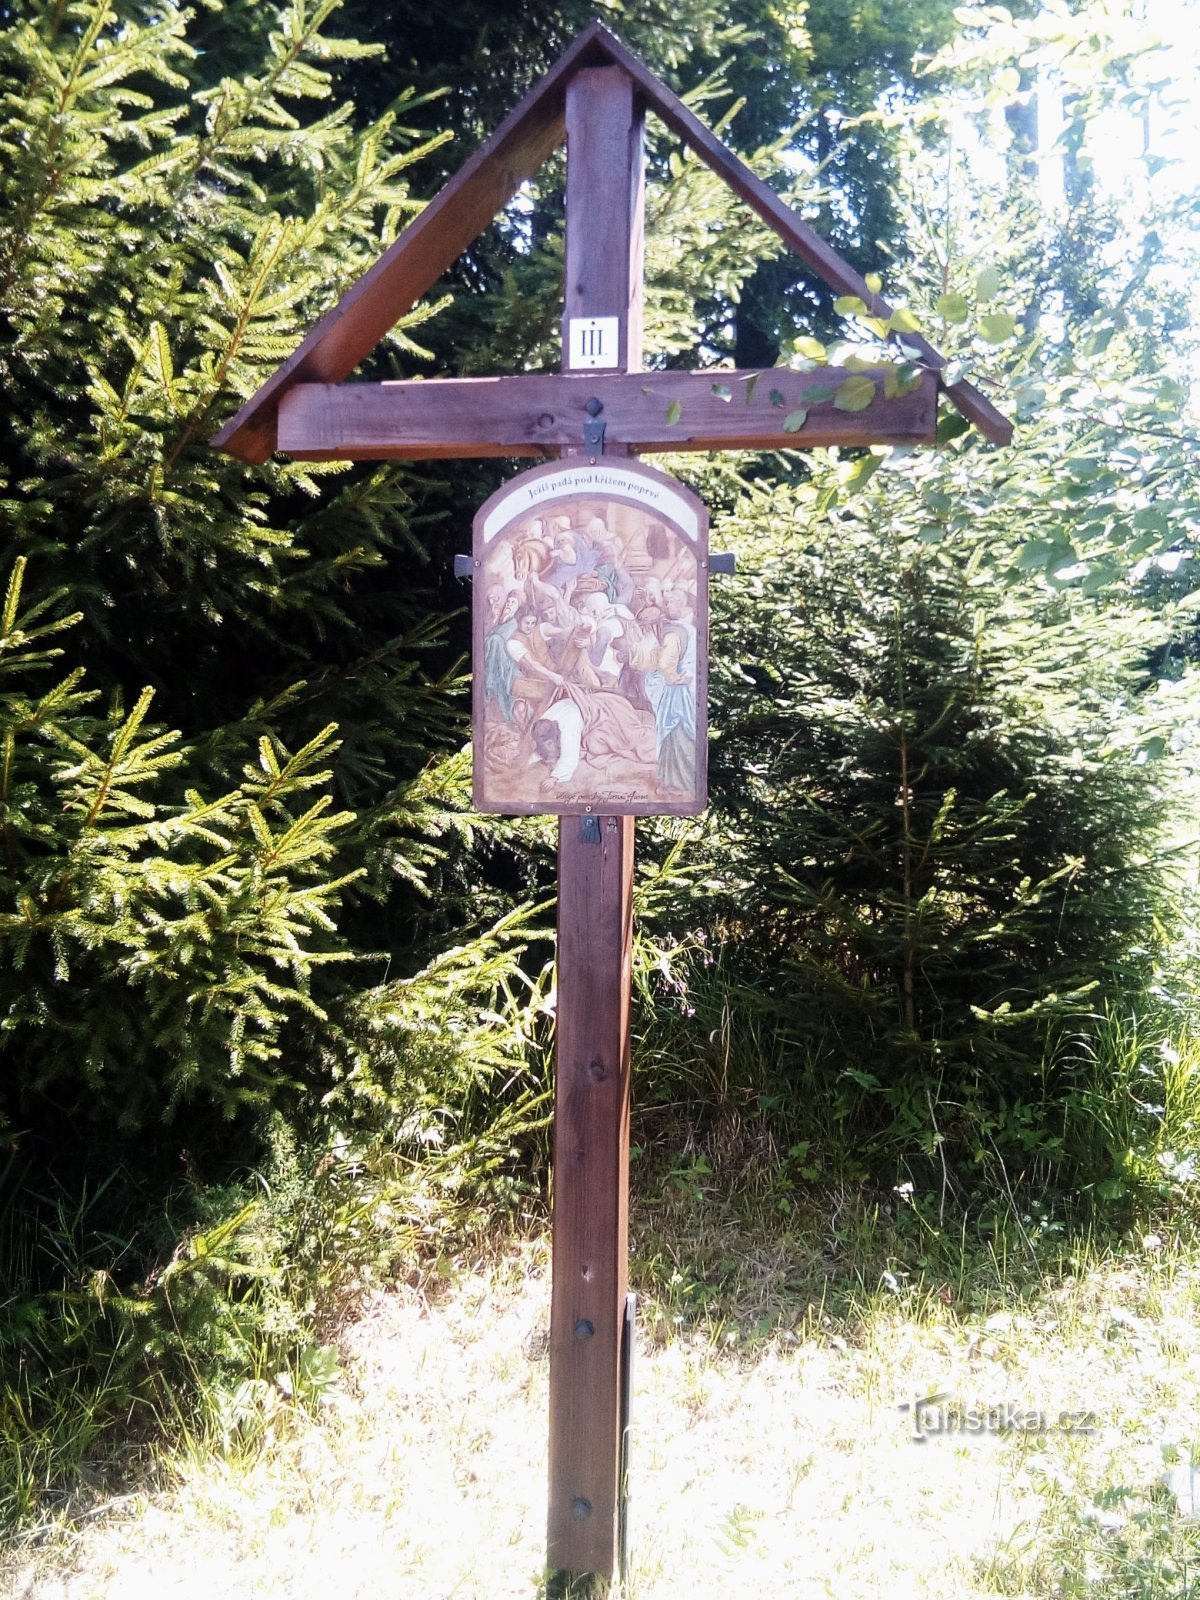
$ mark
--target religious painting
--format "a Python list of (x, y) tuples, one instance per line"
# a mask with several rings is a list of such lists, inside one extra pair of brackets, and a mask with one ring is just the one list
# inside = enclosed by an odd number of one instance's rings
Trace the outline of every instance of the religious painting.
[(707, 797), (707, 512), (702, 502), (671, 477), (633, 461), (581, 461), (538, 468), (516, 477), (488, 500), (475, 518), (473, 565), (474, 661), (474, 802), (484, 812), (633, 815), (690, 814), (704, 810)]

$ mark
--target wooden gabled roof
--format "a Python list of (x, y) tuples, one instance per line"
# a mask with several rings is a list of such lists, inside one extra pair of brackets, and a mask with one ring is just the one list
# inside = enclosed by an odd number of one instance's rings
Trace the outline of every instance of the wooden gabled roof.
[[(621, 68), (635, 84), (646, 105), (704, 161), (833, 291), (861, 298), (871, 314), (886, 320), (892, 309), (826, 241), (742, 162), (698, 117), (598, 21), (580, 33), (559, 60), (368, 271), (324, 315), (295, 350), (211, 441), (213, 446), (251, 463), (263, 463), (277, 447), (277, 410), (282, 397), (298, 383), (340, 384), (462, 254), (565, 138), (565, 88), (583, 68), (611, 65)], [(964, 416), (992, 442), (1009, 443), (1013, 426), (972, 384), (960, 382), (945, 386), (945, 393)], [(902, 339), (938, 371), (946, 359), (918, 333), (905, 333)]]

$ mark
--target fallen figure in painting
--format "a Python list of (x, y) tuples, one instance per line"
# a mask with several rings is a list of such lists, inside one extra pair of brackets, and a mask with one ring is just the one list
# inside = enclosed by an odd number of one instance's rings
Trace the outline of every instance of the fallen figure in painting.
[(584, 688), (567, 683), (560, 697), (542, 711), (531, 730), (535, 753), (532, 764), (541, 761), (551, 766), (550, 776), (556, 784), (569, 784), (584, 759), (602, 775), (607, 761), (613, 758), (637, 764), (651, 779), (658, 761), (655, 723), (649, 715), (634, 708), (625, 696), (613, 690)]

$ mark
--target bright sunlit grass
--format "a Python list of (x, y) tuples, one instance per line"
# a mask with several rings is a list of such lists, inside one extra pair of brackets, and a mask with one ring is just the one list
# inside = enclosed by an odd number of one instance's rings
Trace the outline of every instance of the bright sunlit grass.
[[(1004, 1240), (931, 1240), (921, 1269), (894, 1224), (846, 1194), (820, 1212), (775, 1224), (706, 1192), (696, 1180), (673, 1181), (635, 1219), (642, 1330), (635, 1373), (632, 1600), (741, 1595), (820, 1597), (1125, 1596), (1185, 1600), (1200, 1539), (1161, 1480), (1171, 1464), (1184, 1471), (1200, 1432), (1200, 1254), (1185, 1241), (1150, 1234), (1116, 1250), (1077, 1240), (1005, 1250)], [(102, 1596), (452, 1597), (535, 1597), (543, 1581), (549, 1269), (547, 1241), (535, 1237), (430, 1285), (374, 1298), (341, 1336), (342, 1375), (312, 1416), (272, 1401), (239, 1438), (196, 1440), (137, 1495), (102, 1499), (10, 1553), (0, 1590), (32, 1600), (88, 1600)], [(1047, 1427), (1028, 1432), (1035, 1411)]]

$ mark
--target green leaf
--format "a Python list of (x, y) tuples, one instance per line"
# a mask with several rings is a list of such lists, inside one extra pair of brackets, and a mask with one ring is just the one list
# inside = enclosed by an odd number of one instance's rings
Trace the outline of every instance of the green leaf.
[(819, 340), (807, 335), (802, 335), (792, 341), (792, 347), (796, 354), (818, 363), (823, 362), (826, 358), (826, 346)]
[(877, 272), (870, 272), (865, 275), (865, 282), (868, 289), (873, 295), (877, 295), (882, 292), (883, 282), (882, 277)]
[(782, 407), (787, 403), (783, 394), (778, 388), (771, 388), (769, 395), (770, 404), (774, 407)]
[(935, 303), (936, 312), (947, 322), (958, 324), (965, 322), (969, 314), (969, 304), (962, 294), (955, 292), (941, 294)]
[(1016, 318), (1013, 313), (1001, 311), (989, 313), (980, 319), (979, 330), (982, 337), (989, 342), (995, 344), (1003, 343), (1012, 336), (1016, 327)]
[(885, 325), (888, 332), (919, 332), (919, 323), (911, 311), (904, 307), (894, 310), (888, 318)]
[(864, 487), (880, 469), (885, 459), (882, 455), (867, 453), (852, 463), (842, 479), (843, 490), (852, 493)]
[(987, 302), (996, 296), (1002, 285), (1002, 276), (998, 268), (990, 265), (979, 273), (976, 280), (975, 291), (977, 299), (981, 302)]
[(682, 403), (678, 400), (672, 400), (669, 404), (666, 411), (666, 422), (668, 426), (673, 426), (680, 421), (682, 413)]
[(1091, 570), (1083, 581), (1081, 592), (1089, 599), (1099, 594), (1112, 583), (1119, 580), (1122, 575), (1119, 569), (1111, 563), (1103, 561), (1092, 563)]
[(891, 366), (886, 369), (884, 376), (884, 393), (887, 398), (894, 398), (908, 394), (921, 385), (922, 369), (914, 364), (908, 363), (899, 367)]
[(1171, 533), (1171, 523), (1163, 510), (1155, 508), (1144, 508), (1134, 513), (1131, 520), (1133, 528), (1139, 532), (1149, 532), (1165, 537)]
[(796, 409), (789, 413), (782, 424), (785, 432), (797, 432), (802, 428), (808, 417), (808, 411), (804, 409)]
[(837, 391), (830, 385), (814, 385), (804, 390), (803, 397), (809, 407), (825, 404), (834, 399)]
[(752, 400), (758, 384), (760, 374), (754, 371), (745, 381), (745, 399), (748, 404)]
[(1102, 355), (1107, 350), (1117, 330), (1110, 324), (1099, 328), (1088, 338), (1085, 344), (1085, 349), (1092, 355)]
[(839, 296), (834, 303), (834, 309), (840, 314), (846, 316), (859, 316), (867, 314), (867, 308), (865, 303), (859, 296)]
[(848, 1078), (862, 1088), (869, 1091), (881, 1088), (880, 1080), (874, 1075), (859, 1068), (849, 1067), (844, 1069), (842, 1076)]
[(948, 443), (966, 433), (969, 429), (970, 425), (967, 419), (955, 410), (945, 410), (939, 418), (936, 437), (939, 444)]
[(1026, 542), (1017, 554), (1017, 567), (1023, 571), (1035, 571), (1044, 570), (1052, 565), (1062, 565), (1072, 554), (1070, 548), (1058, 541), (1036, 539)]
[(151, 326), (148, 339), (152, 344), (159, 382), (170, 400), (175, 402), (175, 377), (170, 344), (165, 328), (158, 322), (153, 322)]
[(713, 383), (711, 386), (711, 391), (715, 397), (727, 403), (731, 401), (732, 397), (732, 392), (728, 385), (723, 383)]
[(876, 396), (876, 385), (874, 380), (863, 375), (854, 375), (843, 381), (834, 398), (834, 406), (843, 411), (858, 412), (869, 406)]

